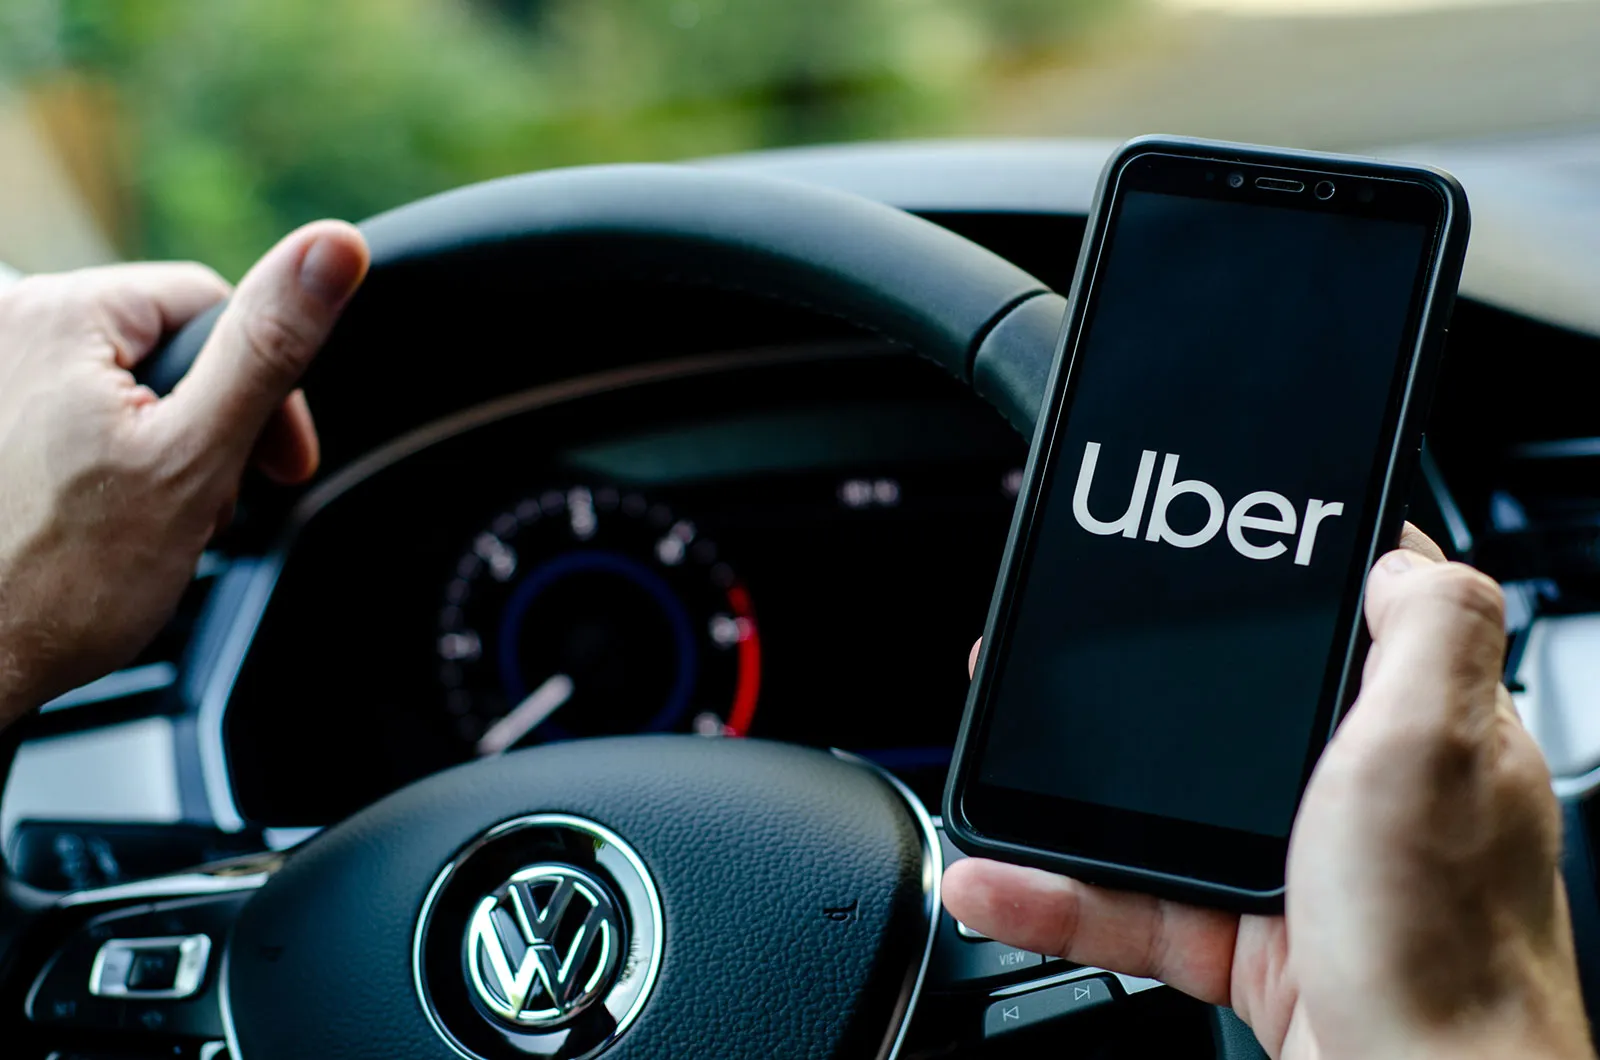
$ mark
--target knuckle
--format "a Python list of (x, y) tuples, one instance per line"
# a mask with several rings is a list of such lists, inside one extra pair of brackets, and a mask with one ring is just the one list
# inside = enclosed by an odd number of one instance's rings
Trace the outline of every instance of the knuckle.
[(1472, 785), (1484, 760), (1484, 746), (1478, 735), (1460, 724), (1437, 725), (1420, 720), (1414, 723), (1396, 725), (1387, 736), (1382, 752), (1371, 755), (1357, 767), (1356, 786), (1367, 793), (1390, 792), (1398, 785), (1409, 790), (1420, 784), (1430, 795), (1454, 797)]
[(1475, 569), (1459, 563), (1452, 563), (1440, 568), (1435, 581), (1434, 592), (1448, 603), (1460, 610), (1482, 619), (1497, 629), (1503, 629), (1505, 610), (1504, 595), (1499, 585), (1491, 578)]
[(150, 300), (133, 296), (125, 289), (111, 288), (100, 302), (94, 306), (90, 315), (97, 331), (111, 346), (120, 347), (130, 344), (146, 348), (156, 343), (161, 336), (163, 321), (159, 307)]
[(1554, 869), (1560, 858), (1562, 843), (1562, 809), (1550, 785), (1550, 773), (1536, 746), (1525, 736), (1521, 742), (1510, 737), (1497, 766), (1491, 791), (1493, 813), (1503, 861), (1549, 872)]
[(1490, 749), (1483, 737), (1481, 727), (1470, 722), (1457, 721), (1433, 729), (1417, 749), (1418, 757), (1425, 765), (1437, 783), (1467, 787), (1475, 783), (1487, 760), (1487, 753)]
[(70, 291), (70, 287), (61, 283), (59, 276), (52, 274), (37, 274), (23, 277), (0, 294), (0, 305), (13, 312), (35, 309), (54, 303)]
[(173, 268), (185, 274), (184, 278), (198, 286), (209, 286), (215, 289), (219, 298), (225, 297), (231, 289), (231, 285), (214, 269), (198, 261), (188, 260), (171, 263)]
[(1055, 908), (1045, 934), (1048, 941), (1046, 950), (1054, 956), (1067, 957), (1073, 952), (1082, 924), (1082, 905), (1075, 894), (1071, 900), (1065, 901)]
[(1501, 742), (1501, 752), (1499, 758), (1499, 772), (1502, 785), (1509, 789), (1534, 796), (1541, 802), (1555, 800), (1551, 784), (1551, 772), (1547, 761), (1534, 739), (1516, 720), (1502, 716), (1499, 721), (1498, 731)]
[(1501, 824), (1514, 834), (1524, 837), (1524, 841), (1535, 847), (1544, 846), (1536, 840), (1542, 833), (1552, 833), (1550, 845), (1559, 849), (1560, 830), (1560, 805), (1551, 787), (1548, 769), (1542, 769), (1536, 755), (1517, 754), (1508, 756), (1499, 764), (1492, 787), (1493, 805)]
[(1344, 741), (1336, 754), (1326, 755), (1332, 780), (1327, 782), (1346, 798), (1364, 805), (1429, 805), (1438, 800), (1457, 801), (1481, 782), (1493, 758), (1493, 745), (1483, 724), (1470, 717), (1426, 711), (1401, 711), (1382, 718), (1380, 724), (1363, 725), (1356, 739)]
[(0, 293), (0, 321), (9, 337), (28, 336), (49, 346), (67, 337), (81, 334), (90, 315), (87, 311), (91, 307), (81, 285), (72, 281), (76, 273), (31, 275), (21, 279)]
[(308, 343), (302, 328), (280, 312), (265, 310), (259, 310), (242, 317), (240, 329), (245, 348), (274, 381), (287, 381), (298, 377), (306, 361)]

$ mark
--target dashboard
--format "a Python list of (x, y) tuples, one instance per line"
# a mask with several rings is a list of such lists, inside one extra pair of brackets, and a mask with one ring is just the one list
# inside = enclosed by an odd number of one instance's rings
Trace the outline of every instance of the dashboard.
[(1006, 423), (933, 367), (871, 343), (847, 342), (745, 351), (657, 365), (638, 379), (607, 374), (532, 391), (412, 432), (307, 498), (276, 554), (275, 585), (228, 706), (223, 736), (240, 815), (256, 825), (321, 826), (437, 769), (535, 743), (627, 732), (678, 731), (718, 738), (754, 737), (841, 748), (881, 763), (936, 801), (964, 702), (967, 651), (981, 629), (1026, 450)]

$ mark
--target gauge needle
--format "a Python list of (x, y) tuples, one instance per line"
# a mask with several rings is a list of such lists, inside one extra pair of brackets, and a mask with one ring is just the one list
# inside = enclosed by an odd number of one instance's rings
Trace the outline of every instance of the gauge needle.
[(483, 735), (476, 745), (477, 755), (485, 757), (501, 754), (517, 743), (569, 700), (575, 688), (571, 678), (564, 674), (555, 674), (545, 681), (512, 710), (492, 725)]

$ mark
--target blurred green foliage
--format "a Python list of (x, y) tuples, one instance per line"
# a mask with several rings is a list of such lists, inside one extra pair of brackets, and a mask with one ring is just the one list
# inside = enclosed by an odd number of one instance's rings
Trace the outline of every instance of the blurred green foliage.
[(200, 257), (236, 277), (269, 241), (296, 223), (321, 215), (360, 217), (437, 190), (506, 173), (581, 162), (672, 158), (798, 143), (929, 134), (965, 128), (984, 77), (1070, 38), (1086, 13), (1111, 0), (0, 0), (0, 81), (35, 88), (64, 80), (110, 86), (108, 127), (118, 130), (115, 177), (123, 204), (113, 234), (128, 257)]

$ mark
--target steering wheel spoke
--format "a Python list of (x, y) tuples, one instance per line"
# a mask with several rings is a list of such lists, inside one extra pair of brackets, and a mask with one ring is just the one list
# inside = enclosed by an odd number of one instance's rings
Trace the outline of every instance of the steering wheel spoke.
[(265, 855), (226, 863), (194, 872), (66, 895), (34, 908), (28, 922), (14, 935), (5, 992), (8, 1022), (18, 1026), (5, 1040), (21, 1045), (20, 1057), (95, 1060), (158, 1055), (183, 1060), (210, 1060), (220, 1054), (227, 1036), (222, 968), (226, 942), (241, 910), (281, 863), (281, 855)]

